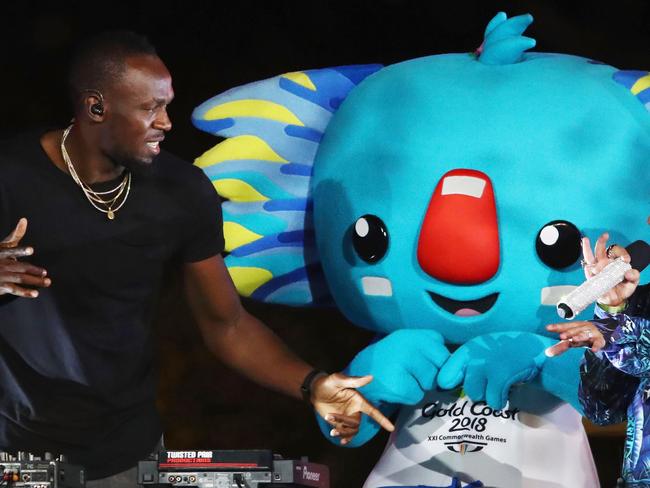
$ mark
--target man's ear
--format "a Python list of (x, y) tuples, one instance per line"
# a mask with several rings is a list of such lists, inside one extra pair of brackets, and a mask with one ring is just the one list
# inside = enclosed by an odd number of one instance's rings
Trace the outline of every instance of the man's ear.
[(102, 93), (100, 91), (93, 89), (88, 89), (83, 91), (87, 94), (84, 99), (84, 104), (86, 111), (88, 115), (91, 120), (99, 121), (103, 120), (105, 108), (104, 105), (104, 101)]

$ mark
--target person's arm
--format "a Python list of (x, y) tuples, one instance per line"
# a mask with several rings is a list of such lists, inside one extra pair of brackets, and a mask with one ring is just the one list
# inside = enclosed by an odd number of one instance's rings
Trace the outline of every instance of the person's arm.
[(630, 317), (624, 314), (618, 314), (613, 317), (618, 324), (607, 340), (607, 344), (603, 349), (603, 353), (614, 367), (627, 374), (639, 377), (650, 377), (650, 319), (638, 317)]
[(187, 263), (184, 267), (185, 290), (189, 304), (207, 347), (223, 362), (261, 384), (297, 398), (299, 397), (301, 382), (311, 368), (288, 350), (275, 334), (244, 309), (221, 257), (216, 256), (194, 263)]
[(561, 354), (572, 347), (587, 347), (595, 353), (600, 351), (609, 362), (617, 369), (627, 374), (635, 376), (650, 376), (650, 320), (642, 317), (630, 317), (624, 313), (608, 314), (600, 312), (596, 315), (605, 315), (590, 321), (585, 321), (551, 324), (547, 326), (547, 330), (559, 333), (561, 341), (547, 350), (547, 355), (554, 356)]
[[(301, 385), (306, 376), (313, 368), (292, 353), (280, 339), (260, 321), (245, 311), (221, 256), (214, 256), (201, 261), (184, 264), (184, 276), (185, 290), (189, 304), (207, 347), (224, 363), (260, 384), (297, 398), (301, 397)], [(371, 377), (356, 378), (337, 373), (315, 378), (311, 390), (311, 400), (319, 414), (328, 420), (345, 444), (356, 432), (361, 412), (366, 413), (388, 430), (393, 430), (392, 424), (354, 389), (369, 383)]]
[(616, 369), (602, 353), (594, 353), (588, 350), (584, 355), (580, 368), (580, 382), (578, 392), (578, 398), (584, 414), (590, 421), (598, 425), (610, 425), (625, 421), (627, 417), (627, 409), (637, 390), (639, 383), (639, 379)]
[[(639, 280), (639, 273), (635, 270), (631, 270), (626, 273), (623, 281), (599, 300), (600, 305), (596, 305), (595, 320), (550, 324), (546, 329), (559, 334), (560, 342), (547, 349), (546, 354), (551, 357), (565, 353), (569, 349), (587, 347), (580, 366), (580, 379), (578, 391), (578, 400), (586, 418), (599, 425), (606, 425), (625, 421), (627, 408), (637, 389), (639, 381), (637, 377), (626, 373), (613, 364), (602, 349), (611, 346), (611, 338), (618, 324), (614, 315), (605, 311), (622, 309), (628, 298), (634, 294)], [(590, 279), (614, 259), (621, 257), (629, 262), (629, 255), (625, 249), (616, 245), (606, 248), (607, 234), (603, 234), (597, 241), (594, 252), (592, 252), (587, 238), (583, 239), (583, 265), (586, 279)]]

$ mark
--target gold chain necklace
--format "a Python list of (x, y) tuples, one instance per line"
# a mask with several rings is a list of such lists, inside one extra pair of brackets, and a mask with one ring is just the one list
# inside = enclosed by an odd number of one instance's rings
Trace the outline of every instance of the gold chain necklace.
[[(107, 215), (108, 220), (113, 220), (117, 211), (124, 205), (129, 195), (131, 184), (131, 173), (127, 172), (121, 182), (114, 188), (110, 190), (102, 192), (95, 191), (88, 185), (82, 181), (75, 170), (65, 146), (66, 139), (73, 126), (71, 125), (64, 130), (61, 141), (61, 151), (64, 161), (71, 176), (75, 182), (82, 190), (85, 196), (94, 208)], [(115, 204), (122, 195), (124, 195), (121, 201), (117, 206), (113, 208)]]

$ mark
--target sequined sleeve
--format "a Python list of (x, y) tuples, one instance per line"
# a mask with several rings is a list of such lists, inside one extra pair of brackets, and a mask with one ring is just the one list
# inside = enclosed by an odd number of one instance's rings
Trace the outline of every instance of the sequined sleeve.
[(596, 353), (586, 350), (580, 369), (579, 400), (585, 415), (589, 420), (598, 425), (609, 425), (626, 421), (627, 409), (638, 387), (639, 379), (621, 372), (612, 365), (602, 352)]
[(639, 317), (633, 317), (623, 314), (616, 314), (611, 317), (616, 323), (616, 327), (606, 339), (608, 344), (602, 349), (607, 358), (614, 367), (627, 374), (639, 377), (650, 377), (650, 319)]
[(621, 314), (615, 315), (606, 314), (600, 307), (595, 307), (595, 318), (593, 322), (603, 334), (607, 344), (604, 349), (595, 354), (587, 349), (580, 370), (579, 400), (587, 418), (598, 425), (605, 425), (625, 421), (627, 408), (631, 404), (639, 384), (639, 376), (650, 376), (648, 367), (649, 341), (650, 337), (648, 319), (643, 317), (650, 317), (650, 285), (638, 286), (636, 293), (631, 297), (628, 309), (628, 315)]

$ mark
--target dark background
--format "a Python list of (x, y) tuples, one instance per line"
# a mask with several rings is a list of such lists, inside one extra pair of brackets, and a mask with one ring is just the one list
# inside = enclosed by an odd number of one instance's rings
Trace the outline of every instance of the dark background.
[[(479, 1), (447, 2), (396, 0), (332, 1), (155, 1), (133, 0), (126, 2), (3, 2), (0, 8), (0, 138), (28, 129), (43, 126), (64, 127), (70, 116), (65, 97), (64, 73), (71, 46), (82, 37), (109, 28), (129, 28), (150, 36), (173, 75), (176, 98), (169, 111), (175, 126), (164, 147), (190, 161), (214, 144), (217, 140), (193, 128), (188, 119), (194, 106), (229, 87), (295, 70), (340, 65), (378, 62), (386, 64), (429, 54), (472, 51), (480, 44), (486, 23), (500, 9), (511, 15), (530, 12), (536, 19), (526, 34), (537, 39), (537, 50), (576, 54), (600, 60), (624, 69), (650, 69), (650, 3), (646, 0), (621, 0), (602, 6), (592, 1)], [(383, 449), (385, 435), (358, 449), (339, 449), (320, 437), (310, 409), (296, 401), (262, 389), (226, 370), (206, 352), (189, 316), (173, 275), (162, 299), (160, 315), (155, 325), (159, 330), (161, 359), (160, 407), (165, 419), (167, 446), (174, 448), (270, 448), (290, 458), (304, 455), (330, 466), (334, 488), (359, 487)], [(246, 303), (247, 307), (263, 319), (301, 355), (318, 367), (331, 370), (341, 369), (369, 339), (370, 334), (351, 325), (336, 311), (297, 310)], [(622, 428), (607, 431), (590, 429), (592, 445), (604, 487), (612, 487), (621, 462)]]

